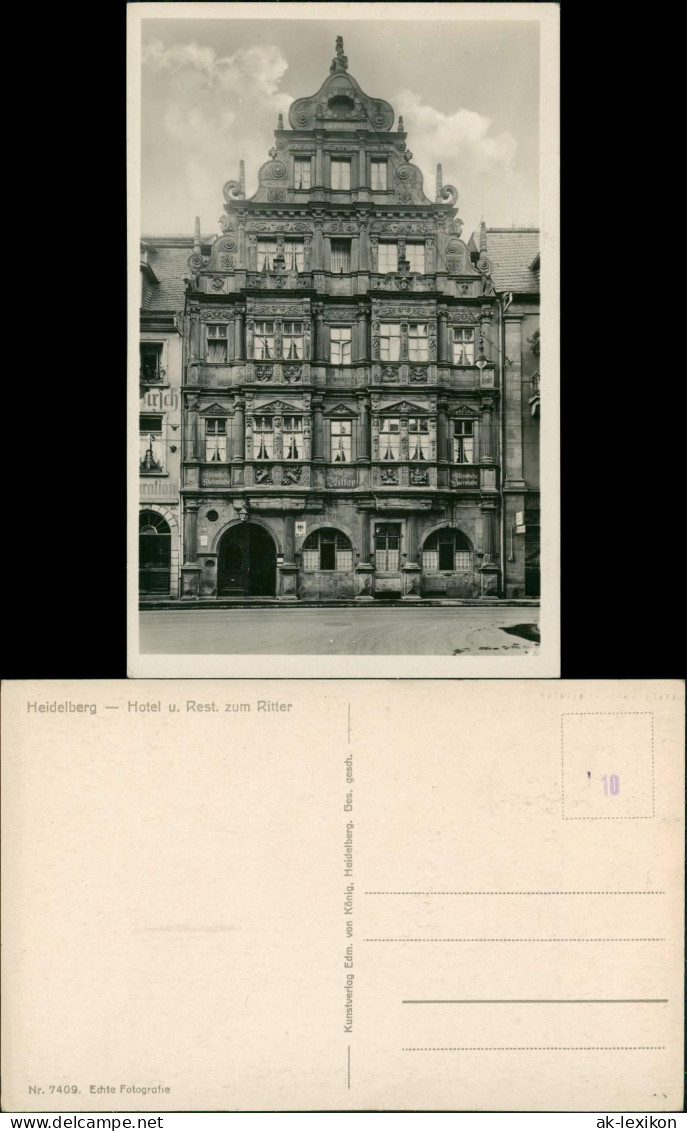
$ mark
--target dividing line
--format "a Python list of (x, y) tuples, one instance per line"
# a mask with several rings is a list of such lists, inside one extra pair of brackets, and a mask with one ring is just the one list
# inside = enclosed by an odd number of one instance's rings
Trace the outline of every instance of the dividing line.
[(620, 937), (588, 938), (584, 937), (570, 938), (551, 937), (535, 938), (481, 938), (469, 937), (421, 938), (384, 937), (380, 938), (364, 938), (364, 942), (419, 943), (444, 943), (448, 942), (467, 943), (596, 943), (645, 942), (649, 941), (660, 942), (667, 941), (662, 937)]
[(401, 1051), (449, 1051), (453, 1052), (470, 1051), (631, 1051), (654, 1050), (664, 1050), (667, 1046), (475, 1046), (447, 1047), (440, 1046), (436, 1047), (403, 1047)]
[(546, 890), (516, 891), (472, 891), (446, 890), (444, 891), (365, 891), (365, 895), (392, 895), (407, 896), (411, 895), (432, 896), (499, 896), (562, 895), (566, 896), (589, 895), (664, 895), (666, 891), (608, 891), (586, 890), (574, 891)]
[(551, 1003), (598, 1004), (625, 1003), (667, 1003), (669, 999), (403, 999), (402, 1004), (508, 1004), (512, 1003), (523, 1004)]

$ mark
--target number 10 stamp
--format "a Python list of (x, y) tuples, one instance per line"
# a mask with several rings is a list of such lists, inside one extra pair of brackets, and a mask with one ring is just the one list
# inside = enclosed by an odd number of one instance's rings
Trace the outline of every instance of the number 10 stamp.
[(607, 713), (582, 712), (561, 714), (562, 819), (649, 819), (655, 815), (654, 755), (653, 714), (649, 712)]

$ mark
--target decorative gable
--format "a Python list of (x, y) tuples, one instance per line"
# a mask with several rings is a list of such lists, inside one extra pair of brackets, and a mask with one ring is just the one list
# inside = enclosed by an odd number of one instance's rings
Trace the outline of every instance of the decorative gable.
[(425, 413), (429, 411), (427, 407), (421, 406), (404, 400), (384, 407), (379, 410), (385, 413), (395, 413), (401, 415), (410, 414)]
[(223, 406), (222, 406), (215, 402), (209, 406), (199, 409), (200, 415), (217, 416), (225, 416), (230, 415), (230, 410)]
[(324, 410), (324, 415), (331, 416), (340, 416), (351, 417), (359, 415), (355, 411), (342, 403), (340, 403), (333, 407), (329, 407)]
[(303, 407), (296, 406), (280, 400), (276, 400), (263, 405), (255, 406), (254, 411), (259, 414), (281, 414), (285, 413), (292, 414), (303, 414)]
[(451, 415), (465, 417), (470, 417), (474, 418), (478, 417), (479, 413), (465, 404), (459, 406), (452, 411)]
[(342, 37), (336, 37), (336, 55), (330, 68), (330, 74), (315, 95), (296, 99), (289, 111), (289, 125), (296, 131), (318, 127), (336, 129), (342, 121), (355, 123), (358, 129), (378, 131), (387, 131), (391, 129), (394, 121), (394, 111), (390, 104), (384, 100), (370, 97), (364, 93), (357, 82), (348, 72), (348, 60), (344, 53)]

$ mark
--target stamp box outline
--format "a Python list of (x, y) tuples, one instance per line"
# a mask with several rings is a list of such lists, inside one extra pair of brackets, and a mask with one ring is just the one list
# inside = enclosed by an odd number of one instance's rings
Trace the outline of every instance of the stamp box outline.
[[(562, 820), (646, 820), (655, 818), (655, 759), (654, 736), (654, 713), (650, 711), (614, 711), (610, 712), (561, 712), (561, 794)], [(627, 717), (631, 715), (648, 715), (651, 720), (651, 813), (642, 815), (622, 816), (567, 816), (565, 812), (565, 764), (564, 741), (564, 719), (570, 717), (592, 716), (590, 715)]]

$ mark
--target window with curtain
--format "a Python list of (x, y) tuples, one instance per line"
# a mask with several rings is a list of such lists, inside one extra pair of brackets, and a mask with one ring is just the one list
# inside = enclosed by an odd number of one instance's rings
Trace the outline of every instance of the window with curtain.
[(282, 451), (284, 460), (299, 460), (303, 458), (303, 420), (302, 416), (284, 416), (282, 433), (283, 439)]
[(409, 456), (410, 460), (428, 460), (430, 453), (429, 420), (426, 418), (409, 418), (408, 424), (409, 440)]
[(309, 189), (311, 186), (311, 157), (295, 157), (294, 169), (295, 189)]
[(228, 358), (228, 327), (227, 323), (209, 323), (207, 326), (207, 360), (210, 362), (226, 362)]
[(410, 324), (408, 328), (408, 355), (410, 360), (421, 361), (428, 360), (428, 332), (427, 324)]
[(470, 365), (474, 364), (475, 332), (473, 328), (469, 328), (453, 327), (453, 363), (457, 365)]
[(380, 425), (380, 460), (386, 461), (398, 460), (400, 455), (400, 420), (397, 418), (382, 418)]
[(453, 453), (453, 462), (458, 463), (474, 463), (474, 425), (472, 420), (454, 420)]
[(208, 418), (205, 422), (205, 457), (206, 461), (217, 462), (225, 462), (227, 450), (226, 443), (227, 439), (226, 434), (226, 420), (219, 418)]
[(285, 243), (285, 265), (288, 270), (295, 270), (299, 272), (303, 271), (304, 265), (304, 245), (303, 240), (287, 240)]
[(379, 241), (378, 246), (378, 268), (379, 272), (384, 274), (397, 271), (398, 267), (398, 247), (395, 242)]
[(162, 358), (162, 343), (141, 343), (140, 348), (140, 377), (143, 382), (156, 382), (161, 381), (164, 375), (164, 371), (161, 364)]
[(259, 239), (257, 246), (257, 267), (258, 271), (271, 269), (276, 251), (276, 240)]
[(164, 466), (163, 419), (162, 415), (145, 414), (140, 416), (140, 470), (144, 472), (163, 472)]
[(462, 532), (448, 528), (433, 533), (425, 541), (422, 552), (422, 568), (427, 571), (463, 571), (472, 569), (472, 548), (468, 539)]
[(350, 176), (351, 164), (350, 160), (332, 158), (330, 166), (331, 189), (349, 190), (351, 181)]
[(415, 272), (424, 273), (425, 269), (425, 247), (424, 243), (406, 243), (406, 258), (410, 264), (410, 271)]
[(273, 459), (274, 447), (274, 424), (272, 416), (262, 415), (256, 415), (253, 419), (253, 446), (254, 458), (257, 460), (268, 460)]
[(400, 347), (401, 335), (400, 324), (382, 323), (380, 326), (380, 359), (388, 361), (397, 361), (400, 357)]
[(332, 272), (341, 273), (350, 271), (351, 255), (351, 243), (349, 239), (331, 239), (331, 268)]
[(289, 360), (303, 359), (303, 343), (304, 339), (302, 322), (283, 322), (283, 358)]
[(301, 558), (301, 569), (306, 570), (327, 570), (345, 571), (353, 569), (353, 551), (350, 541), (345, 535), (334, 529), (327, 529), (314, 532), (307, 537), (304, 543)]
[(332, 326), (330, 329), (330, 361), (334, 364), (347, 364), (351, 362), (351, 346), (352, 336), (351, 327), (336, 327)]
[(387, 189), (387, 161), (383, 159), (371, 159), (371, 179), (370, 186), (372, 190), (383, 190)]
[(376, 523), (375, 528), (375, 563), (377, 571), (390, 571), (399, 569), (400, 547), (400, 524), (394, 523)]
[(275, 337), (274, 322), (270, 321), (256, 321), (254, 327), (254, 359), (273, 359), (275, 356)]
[(330, 424), (331, 458), (332, 462), (351, 462), (352, 456), (352, 422), (349, 420), (332, 420)]

